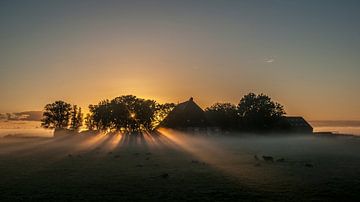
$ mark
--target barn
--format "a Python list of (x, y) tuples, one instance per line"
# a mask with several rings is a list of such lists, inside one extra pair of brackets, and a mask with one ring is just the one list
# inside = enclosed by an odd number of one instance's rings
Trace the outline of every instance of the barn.
[(295, 116), (288, 116), (283, 118), (288, 127), (289, 132), (302, 133), (313, 133), (313, 128), (303, 117)]
[[(217, 133), (221, 131), (218, 127), (214, 127), (207, 119), (204, 110), (195, 103), (192, 97), (189, 100), (178, 104), (159, 125), (158, 127), (169, 128), (183, 131), (192, 132), (204, 132), (209, 134), (213, 133)], [(311, 125), (302, 117), (298, 116), (287, 116), (282, 119), (278, 124), (280, 131), (294, 133), (313, 133), (313, 129)]]
[(170, 128), (171, 128), (184, 131), (193, 132), (198, 132), (206, 130), (209, 125), (209, 124), (206, 118), (205, 113), (194, 101), (195, 100), (191, 97), (188, 101), (181, 103), (178, 104), (168, 115), (160, 124), (159, 127)]

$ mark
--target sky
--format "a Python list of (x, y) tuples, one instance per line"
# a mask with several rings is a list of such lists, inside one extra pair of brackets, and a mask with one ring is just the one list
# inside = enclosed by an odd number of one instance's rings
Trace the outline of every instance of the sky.
[(154, 99), (160, 102), (182, 102), (192, 97), (202, 107), (207, 107), (216, 102), (231, 102), (237, 104), (243, 95), (249, 92), (264, 93), (284, 105), (288, 115), (300, 115), (311, 120), (360, 120), (359, 65), (360, 51), (360, 1), (354, 0), (263, 0), (213, 1), (209, 0), (187, 1), (133, 1), (80, 1), (35, 1), (1, 0), (0, 5), (0, 112), (12, 112), (43, 109), (44, 105), (59, 99), (85, 107), (105, 99), (111, 99), (117, 96), (131, 94), (144, 98)]

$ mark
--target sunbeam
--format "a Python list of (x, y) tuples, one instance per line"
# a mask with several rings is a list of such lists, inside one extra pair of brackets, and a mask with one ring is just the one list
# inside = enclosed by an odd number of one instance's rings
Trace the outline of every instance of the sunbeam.
[[(216, 142), (217, 140), (224, 141), (225, 137), (221, 140), (221, 137), (213, 139), (212, 137), (205, 137), (190, 135), (182, 132), (176, 131), (169, 129), (161, 128), (157, 130), (162, 136), (164, 138), (176, 145), (179, 148), (183, 150), (196, 158), (200, 163), (204, 163), (226, 174), (237, 178), (241, 180), (258, 180), (262, 178), (264, 183), (268, 183), (271, 181), (276, 180), (275, 177), (282, 174), (277, 172), (271, 171), (266, 171), (265, 175), (263, 171), (260, 167), (254, 167), (255, 162), (252, 154), (245, 154), (247, 153), (238, 154), (233, 152), (220, 143)], [(232, 141), (230, 138), (228, 141)]]
[(120, 143), (124, 136), (124, 134), (118, 133), (113, 135), (112, 135), (111, 139), (105, 147), (106, 147), (107, 151), (112, 151), (116, 149), (119, 145), (119, 143)]
[(83, 141), (78, 145), (78, 151), (89, 151), (95, 149), (99, 145), (105, 141), (110, 138), (110, 136), (104, 133), (102, 133), (89, 137)]

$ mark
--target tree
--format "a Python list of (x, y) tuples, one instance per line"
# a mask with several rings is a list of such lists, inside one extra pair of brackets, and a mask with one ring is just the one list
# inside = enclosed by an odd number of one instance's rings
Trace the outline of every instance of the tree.
[[(112, 112), (110, 111), (112, 110), (110, 104), (109, 100), (102, 100), (104, 101), (100, 101), (98, 105), (89, 105), (89, 110), (91, 114), (90, 116), (92, 120), (91, 121), (92, 124), (96, 130), (101, 130), (105, 131), (111, 128), (112, 123), (111, 116)], [(89, 119), (88, 122), (89, 124)]]
[(85, 125), (88, 130), (95, 130), (96, 128), (96, 126), (94, 122), (93, 117), (91, 113), (87, 113), (85, 117)]
[(213, 124), (218, 127), (219, 127), (224, 130), (234, 130), (238, 128), (239, 118), (236, 106), (230, 103), (216, 103), (213, 105), (205, 109), (205, 114), (208, 120)]
[(86, 116), (86, 124), (89, 130), (97, 129), (98, 130), (108, 130), (121, 131), (127, 133), (138, 133), (142, 131), (149, 131), (154, 129), (155, 127), (154, 123), (159, 110), (164, 110), (168, 107), (170, 107), (170, 105), (161, 106), (153, 100), (144, 99), (131, 95), (127, 95), (125, 96), (120, 96), (113, 99), (111, 101), (107, 100), (102, 101), (97, 105), (89, 105), (89, 109), (90, 113)]
[(153, 129), (153, 123), (157, 109), (156, 107), (157, 105), (156, 101), (152, 100), (150, 100), (138, 99), (139, 102), (136, 108), (135, 109), (135, 117), (134, 117), (136, 120), (140, 125), (140, 130), (149, 131)]
[(42, 127), (47, 128), (67, 128), (68, 126), (69, 121), (70, 117), (71, 106), (70, 104), (63, 101), (55, 101), (54, 103), (48, 104), (44, 107), (43, 117), (42, 122)]
[(111, 113), (111, 120), (113, 128), (117, 131), (126, 130), (124, 129), (128, 128), (129, 122), (132, 120), (128, 120), (131, 118), (131, 114), (126, 105), (120, 98), (116, 98), (112, 100), (111, 99), (110, 106), (112, 110)]
[(83, 115), (81, 111), (81, 110), (80, 106), (78, 109), (77, 105), (73, 105), (71, 112), (70, 125), (70, 129), (75, 130), (77, 131), (82, 125), (83, 119)]
[(282, 105), (278, 103), (271, 100), (271, 98), (266, 95), (262, 94), (257, 95), (253, 93), (249, 93), (242, 98), (238, 106), (238, 112), (242, 120), (245, 127), (249, 130), (259, 130), (259, 131), (263, 130), (272, 129), (279, 120), (286, 114), (284, 110)]
[[(125, 95), (127, 96), (122, 96), (114, 98), (111, 102), (113, 111), (112, 116), (112, 120), (115, 126), (121, 126), (122, 129), (129, 133), (145, 131), (151, 130), (154, 117), (156, 110), (156, 102), (152, 100), (148, 100), (142, 99), (132, 95)], [(116, 127), (117, 130), (119, 127)]]
[(173, 103), (167, 103), (163, 104), (157, 104), (156, 107), (156, 111), (154, 115), (153, 124), (152, 122), (153, 128), (153, 129), (157, 127), (167, 116), (175, 107), (176, 105)]
[(77, 125), (79, 129), (83, 124), (83, 114), (80, 106), (77, 114), (77, 117), (78, 125)]

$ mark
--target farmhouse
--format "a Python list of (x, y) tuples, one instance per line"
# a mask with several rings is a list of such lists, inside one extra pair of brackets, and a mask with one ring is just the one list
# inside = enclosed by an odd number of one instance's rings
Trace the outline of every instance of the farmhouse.
[(168, 116), (161, 122), (160, 127), (171, 128), (179, 130), (188, 131), (192, 131), (197, 132), (206, 130), (209, 125), (204, 112), (194, 101), (192, 97), (187, 101), (179, 104), (168, 114)]
[[(159, 125), (158, 127), (170, 128), (183, 131), (192, 132), (204, 132), (209, 134), (215, 132), (219, 132), (221, 131), (219, 127), (214, 127), (207, 119), (204, 111), (195, 103), (193, 98), (190, 98), (188, 101), (178, 104)], [(311, 125), (302, 117), (294, 116), (285, 117), (278, 123), (281, 131), (289, 133), (312, 133), (313, 129)]]
[(313, 133), (313, 129), (311, 125), (302, 117), (294, 116), (286, 116), (284, 120), (288, 127), (289, 132), (300, 133)]

